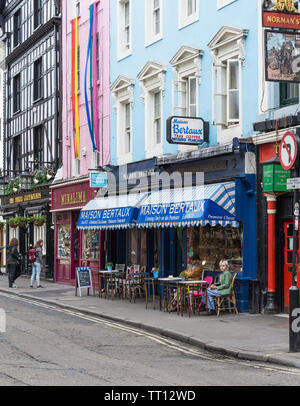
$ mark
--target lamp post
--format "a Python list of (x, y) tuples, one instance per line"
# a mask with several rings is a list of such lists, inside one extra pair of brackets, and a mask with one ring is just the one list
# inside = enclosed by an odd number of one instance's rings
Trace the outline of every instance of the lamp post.
[(0, 197), (4, 197), (6, 195), (6, 191), (8, 183), (5, 179), (5, 177), (4, 176), (0, 176)]
[(33, 177), (30, 173), (30, 172), (29, 168), (26, 168), (22, 174), (20, 176), (21, 187), (26, 190), (31, 189), (32, 185), (32, 181)]

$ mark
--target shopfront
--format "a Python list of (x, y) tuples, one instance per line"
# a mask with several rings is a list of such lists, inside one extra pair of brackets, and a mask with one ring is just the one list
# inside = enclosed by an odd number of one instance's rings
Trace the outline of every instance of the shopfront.
[(6, 238), (5, 244), (7, 246), (12, 237), (19, 239), (19, 247), (24, 259), (23, 263), (22, 272), (26, 274), (31, 274), (31, 264), (28, 260), (28, 250), (40, 239), (44, 240), (43, 253), (43, 259), (44, 267), (41, 274), (42, 278), (53, 279), (54, 275), (54, 266), (53, 249), (54, 251), (53, 237), (54, 233), (53, 229), (52, 216), (50, 212), (50, 191), (48, 186), (36, 188), (29, 193), (16, 193), (2, 198), (2, 216), (7, 225), (5, 238)]
[[(284, 311), (288, 311), (289, 305), (289, 290), (292, 284), (292, 261), (293, 239), (293, 193), (286, 189), (286, 179), (291, 176), (290, 173), (285, 173), (284, 179), (278, 184), (275, 176), (272, 188), (274, 189), (269, 188), (269, 180), (265, 173), (270, 165), (278, 165), (282, 172), (286, 172), (281, 167), (278, 156), (278, 141), (261, 144), (259, 148), (258, 194), (258, 260), (260, 265), (258, 269), (258, 277), (261, 283), (264, 298), (265, 312), (272, 314)], [(298, 271), (298, 286), (300, 286), (299, 267), (297, 267)]]
[[(249, 281), (256, 278), (256, 176), (247, 169), (245, 153), (241, 152), (242, 148), (238, 146), (238, 152), (222, 150), (214, 159), (193, 161), (188, 158), (181, 166), (176, 160), (160, 167), (157, 162), (158, 173), (172, 170), (176, 161), (175, 169), (189, 172), (195, 175), (198, 169), (205, 168), (205, 185), (195, 185), (184, 187), (161, 189), (158, 182), (156, 190), (150, 189), (150, 183), (145, 187), (146, 182), (142, 182), (143, 188), (141, 194), (124, 193), (108, 198), (98, 198), (86, 205), (81, 212), (77, 226), (81, 230), (105, 230), (105, 252), (106, 260), (118, 264), (146, 266), (148, 272), (154, 267), (160, 267), (160, 276), (179, 275), (187, 266), (193, 253), (198, 254), (204, 263), (205, 271), (215, 275), (219, 268), (218, 264), (221, 259), (228, 259), (232, 272), (238, 272), (236, 283), (236, 295), (240, 311), (248, 311)], [(251, 146), (247, 145), (244, 151), (249, 151)]]
[(101, 269), (104, 261), (103, 254), (103, 236), (101, 232), (97, 230), (88, 230), (81, 232), (77, 229), (77, 224), (79, 217), (80, 211), (90, 200), (94, 199), (98, 191), (97, 189), (90, 188), (89, 183), (89, 179), (85, 179), (78, 181), (58, 184), (51, 187), (52, 197), (51, 210), (54, 216), (55, 244), (55, 281), (59, 283), (74, 284), (75, 282), (76, 267), (83, 266), (89, 266), (93, 269)]

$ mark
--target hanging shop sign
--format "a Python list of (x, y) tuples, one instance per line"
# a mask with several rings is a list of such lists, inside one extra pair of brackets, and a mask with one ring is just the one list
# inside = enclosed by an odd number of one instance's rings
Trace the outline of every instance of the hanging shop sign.
[(205, 142), (208, 142), (209, 130), (209, 123), (204, 121), (202, 118), (196, 118), (176, 116), (173, 116), (167, 119), (167, 141), (172, 144), (197, 145), (199, 145)]
[(290, 171), (284, 170), (280, 164), (276, 164), (270, 163), (272, 164), (267, 164), (263, 166), (263, 192), (287, 192), (287, 181), (290, 177)]
[(289, 29), (299, 29), (300, 25), (300, 17), (298, 9), (296, 8), (294, 0), (265, 0), (263, 6), (263, 26), (266, 27), (278, 28)]
[(93, 188), (104, 188), (108, 187), (108, 180), (107, 173), (105, 172), (91, 172), (90, 175), (90, 187)]
[(265, 71), (266, 81), (300, 83), (300, 35), (284, 31), (279, 31), (265, 30), (265, 53), (266, 57), (265, 64)]
[(280, 146), (279, 155), (281, 166), (282, 166), (284, 170), (289, 170), (293, 168), (297, 163), (299, 155), (300, 141), (300, 139), (298, 135), (290, 131), (287, 131), (284, 135), (281, 142)]

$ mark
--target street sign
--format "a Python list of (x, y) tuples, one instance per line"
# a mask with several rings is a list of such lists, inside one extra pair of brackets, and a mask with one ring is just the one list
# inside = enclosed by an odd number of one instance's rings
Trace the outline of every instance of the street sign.
[(293, 178), (287, 179), (287, 189), (292, 190), (294, 190), (299, 189), (300, 191), (300, 179), (299, 177), (297, 178)]
[(294, 167), (294, 166), (296, 162), (299, 151), (298, 152), (299, 144), (299, 137), (292, 132), (288, 130), (284, 135), (281, 142), (279, 155), (281, 164), (283, 168), (283, 169), (288, 170)]
[(107, 172), (91, 172), (90, 175), (90, 187), (93, 188), (106, 188), (108, 184)]

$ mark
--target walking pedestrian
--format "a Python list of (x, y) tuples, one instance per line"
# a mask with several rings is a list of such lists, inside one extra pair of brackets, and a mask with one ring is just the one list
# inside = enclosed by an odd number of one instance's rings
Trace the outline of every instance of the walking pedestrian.
[(40, 275), (43, 263), (43, 255), (42, 250), (43, 244), (43, 240), (38, 240), (34, 246), (29, 252), (29, 258), (32, 263), (32, 271), (30, 287), (33, 288), (34, 279), (36, 279), (37, 287), (38, 288), (43, 288), (43, 287), (40, 283)]
[(18, 250), (18, 246), (19, 244), (18, 239), (14, 238), (13, 237), (10, 241), (8, 248), (7, 246), (6, 260), (8, 276), (9, 288), (16, 288), (16, 285), (14, 283), (18, 276), (20, 276), (20, 266), (21, 256)]

